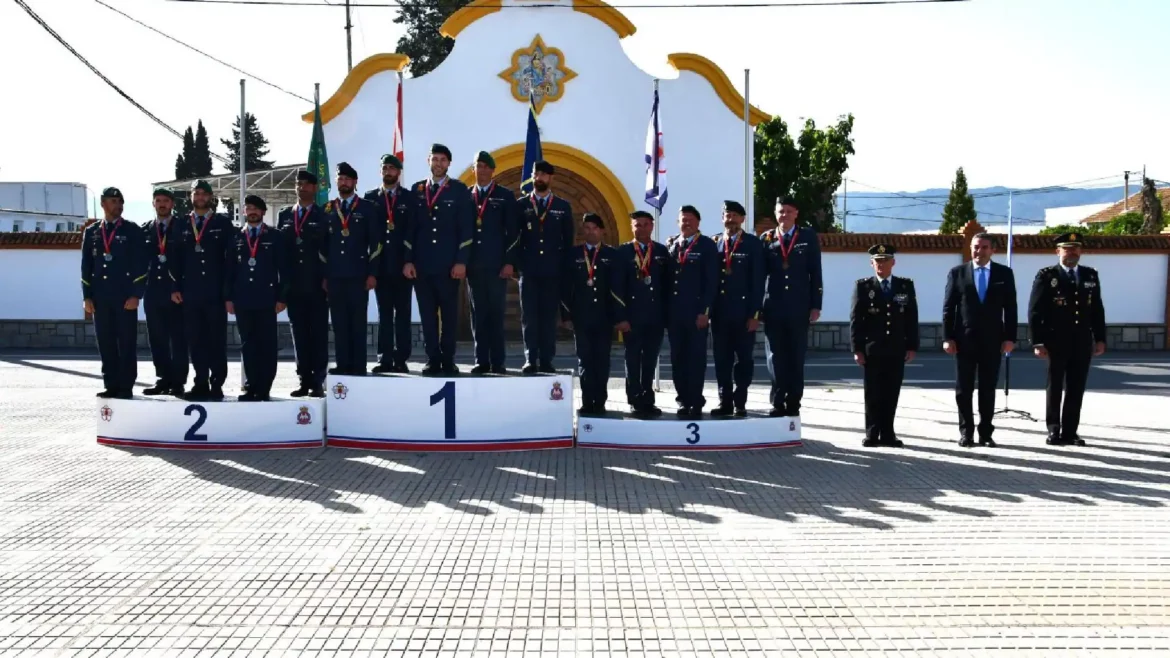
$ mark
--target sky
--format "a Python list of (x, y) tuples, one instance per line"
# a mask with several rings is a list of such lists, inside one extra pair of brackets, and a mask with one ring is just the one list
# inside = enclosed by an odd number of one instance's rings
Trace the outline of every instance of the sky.
[[(960, 3), (915, 5), (745, 8), (623, 8), (639, 31), (622, 42), (633, 63), (664, 79), (676, 75), (665, 59), (669, 52), (696, 52), (719, 64), (742, 93), (744, 68), (752, 69), (751, 103), (797, 127), (809, 116), (822, 126), (851, 111), (855, 117), (855, 149), (848, 173), (850, 193), (948, 187), (957, 167), (963, 166), (971, 186), (1037, 187), (1112, 177), (1117, 185), (1123, 170), (1147, 168), (1151, 177), (1170, 181), (1170, 132), (1164, 129), (1170, 105), (1170, 85), (1161, 74), (1170, 55), (1165, 29), (1170, 23), (1170, 2), (1159, 0), (972, 0)], [(25, 0), (52, 28), (129, 95), (179, 132), (202, 119), (218, 152), (239, 110), (239, 73), (147, 30), (100, 4), (106, 4), (263, 79), (311, 99), (314, 82), (320, 82), (323, 101), (336, 89), (346, 74), (344, 10), (330, 6), (293, 7), (224, 5), (148, 0)], [(111, 184), (123, 189), (130, 209), (148, 210), (152, 182), (171, 180), (181, 141), (134, 108), (45, 32), (15, 2), (0, 2), (0, 89), (0, 181), (82, 182), (95, 192)], [(304, 162), (312, 128), (299, 119), (312, 105), (248, 78), (248, 105), (270, 142), (270, 158), (281, 164)], [(397, 8), (354, 9), (353, 63), (380, 52), (393, 52), (402, 30), (392, 22)], [(610, 0), (614, 6), (652, 4), (655, 0)]]

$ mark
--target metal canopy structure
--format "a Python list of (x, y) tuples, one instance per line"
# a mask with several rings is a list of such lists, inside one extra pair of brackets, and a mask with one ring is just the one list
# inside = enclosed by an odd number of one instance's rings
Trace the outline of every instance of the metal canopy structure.
[[(269, 169), (246, 173), (246, 193), (258, 195), (264, 199), (273, 218), (280, 207), (294, 204), (296, 200), (296, 180), (298, 172), (304, 169), (306, 164), (284, 165)], [(203, 177), (212, 187), (218, 199), (235, 201), (239, 196), (240, 176), (235, 173), (225, 172)], [(153, 183), (152, 188), (163, 187), (171, 189), (177, 192), (189, 191), (196, 178)]]

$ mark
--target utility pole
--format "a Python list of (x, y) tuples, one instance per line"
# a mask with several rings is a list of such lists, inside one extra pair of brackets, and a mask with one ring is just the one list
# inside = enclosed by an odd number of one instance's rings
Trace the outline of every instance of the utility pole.
[(843, 209), (842, 228), (843, 232), (847, 232), (847, 217), (848, 213), (847, 208), (847, 194), (848, 180), (847, 178), (842, 182), (844, 183), (843, 198)]
[(1130, 171), (1126, 170), (1124, 173), (1125, 188), (1124, 193), (1124, 212), (1128, 212), (1129, 185), (1129, 179)]
[(350, 18), (350, 0), (346, 0), (345, 5), (346, 19), (345, 32), (346, 30), (347, 53), (347, 71), (352, 71), (352, 49), (351, 30), (352, 26)]

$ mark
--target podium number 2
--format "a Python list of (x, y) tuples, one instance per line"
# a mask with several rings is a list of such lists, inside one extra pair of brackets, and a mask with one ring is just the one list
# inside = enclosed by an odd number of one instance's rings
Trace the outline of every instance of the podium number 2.
[(444, 403), (444, 434), (446, 439), (452, 439), (456, 438), (456, 415), (455, 382), (449, 380), (440, 390), (430, 396), (430, 405), (433, 406), (442, 400)]
[(696, 444), (700, 441), (699, 426), (697, 423), (688, 423), (685, 428), (691, 431), (691, 436), (685, 439), (688, 444)]
[(184, 441), (207, 441), (208, 438), (206, 434), (198, 434), (196, 433), (204, 424), (207, 418), (207, 411), (202, 405), (192, 404), (187, 407), (184, 411), (184, 416), (190, 416), (193, 412), (197, 414), (198, 418), (187, 431), (184, 436)]

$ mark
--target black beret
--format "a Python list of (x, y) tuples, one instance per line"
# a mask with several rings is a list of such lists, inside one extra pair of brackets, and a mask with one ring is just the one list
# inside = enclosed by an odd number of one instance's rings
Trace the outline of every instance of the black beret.
[(598, 228), (605, 229), (604, 222), (600, 215), (590, 212), (585, 212), (582, 217), (582, 224), (587, 223), (594, 223)]
[(630, 214), (630, 218), (633, 220), (642, 219), (648, 219), (652, 221), (654, 220), (654, 216), (650, 213), (646, 211), (642, 210), (638, 210)]
[(1057, 247), (1070, 246), (1082, 246), (1083, 233), (1071, 232), (1062, 234), (1056, 237), (1055, 244)]
[(730, 200), (724, 200), (723, 210), (726, 212), (730, 212), (745, 216), (747, 213), (743, 206), (738, 202)]
[(534, 172), (543, 173), (550, 175), (555, 175), (555, 169), (550, 163), (544, 160), (538, 160), (534, 166)]
[(436, 143), (431, 146), (431, 154), (438, 154), (445, 155), (449, 160), (452, 159), (452, 154), (448, 147), (442, 144)]
[(357, 179), (358, 175), (354, 168), (346, 162), (340, 162), (336, 167), (336, 175)]
[(202, 190), (210, 195), (213, 194), (213, 190), (209, 182), (205, 180), (201, 179), (194, 182), (191, 187), (192, 192), (198, 190)]
[(679, 210), (680, 214), (685, 213), (693, 214), (695, 218), (701, 220), (701, 215), (699, 211), (692, 205), (684, 205)]
[(305, 182), (316, 185), (318, 182), (317, 176), (311, 172), (306, 170), (302, 170), (298, 172), (297, 179), (298, 182)]
[(893, 258), (897, 251), (896, 246), (884, 244), (874, 244), (868, 251), (874, 260), (880, 260)]
[(482, 150), (478, 152), (476, 159), (476, 163), (482, 162), (490, 168), (495, 169), (496, 167), (496, 163), (490, 153)]
[(395, 155), (391, 154), (384, 154), (381, 158), (381, 165), (390, 165), (398, 169), (402, 169), (403, 167), (402, 162)]
[(102, 191), (101, 196), (102, 199), (109, 198), (117, 198), (124, 201), (124, 197), (119, 189), (115, 187), (107, 187)]
[(797, 205), (796, 201), (794, 196), (785, 194), (787, 195), (782, 195), (776, 198), (776, 205), (788, 205), (796, 207)]
[(159, 187), (161, 188), (156, 188), (153, 192), (153, 197), (163, 196), (172, 200), (174, 200), (174, 195), (173, 191), (167, 188), (163, 188)]
[(245, 205), (251, 205), (258, 208), (262, 211), (266, 212), (267, 208), (266, 203), (262, 198), (256, 195), (247, 195), (245, 198)]

